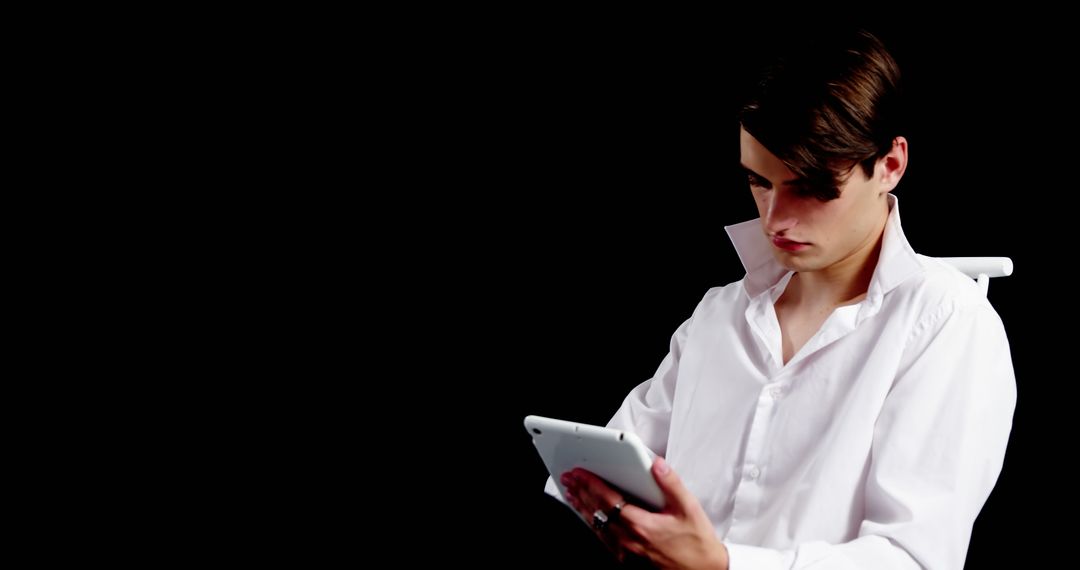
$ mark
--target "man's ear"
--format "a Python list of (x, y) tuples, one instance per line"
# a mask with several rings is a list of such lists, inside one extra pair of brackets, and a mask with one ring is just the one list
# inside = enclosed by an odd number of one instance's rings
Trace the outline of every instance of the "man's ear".
[(881, 167), (878, 172), (882, 185), (882, 191), (887, 192), (892, 191), (898, 184), (906, 169), (908, 158), (908, 145), (906, 140), (903, 136), (894, 138), (891, 150), (883, 157), (878, 162)]

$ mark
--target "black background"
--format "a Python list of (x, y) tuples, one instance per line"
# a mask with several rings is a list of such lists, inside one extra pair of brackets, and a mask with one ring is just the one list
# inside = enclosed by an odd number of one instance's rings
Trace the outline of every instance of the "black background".
[[(414, 79), (406, 136), (426, 157), (407, 171), (421, 172), (425, 194), (411, 205), (425, 237), (406, 261), (419, 276), (402, 285), (409, 309), (388, 334), (397, 351), (389, 362), (402, 378), (401, 421), (431, 435), (421, 447), (413, 439), (389, 440), (386, 456), (408, 493), (406, 515), (422, 508), (446, 543), (436, 556), (493, 565), (585, 567), (606, 564), (606, 554), (571, 515), (541, 492), (546, 473), (521, 424), (525, 415), (537, 414), (603, 425), (633, 386), (650, 377), (666, 352), (670, 336), (709, 288), (739, 279), (744, 273), (722, 227), (757, 216), (738, 169), (736, 108), (749, 74), (779, 41), (807, 22), (775, 23), (759, 20), (655, 22), (639, 14), (633, 21), (511, 18), (497, 26), (466, 27), (416, 51), (415, 66), (401, 71)], [(1064, 534), (1045, 522), (1048, 505), (1064, 505), (1068, 476), (1058, 457), (1068, 425), (1067, 367), (1070, 333), (1055, 332), (1071, 307), (1061, 296), (1061, 259), (1073, 245), (1071, 143), (1077, 125), (1067, 81), (1070, 42), (1052, 18), (996, 13), (971, 19), (915, 16), (860, 23), (883, 38), (902, 66), (912, 109), (909, 168), (898, 190), (906, 234), (917, 252), (933, 256), (1011, 256), (1016, 274), (992, 281), (989, 295), (1010, 336), (1020, 398), (1003, 473), (974, 529), (967, 568), (980, 568), (1020, 556), (1031, 566), (1058, 558), (1048, 545)], [(408, 379), (423, 376), (421, 390)]]
[[(22, 144), (53, 170), (75, 176), (68, 211), (92, 229), (60, 237), (59, 254), (39, 257), (64, 273), (46, 294), (83, 329), (42, 316), (37, 324), (86, 343), (82, 353), (52, 350), (40, 363), (72, 362), (80, 390), (100, 393), (102, 372), (111, 409), (69, 393), (93, 461), (59, 469), (56, 490), (95, 472), (110, 485), (75, 491), (104, 505), (81, 513), (110, 536), (101, 548), (143, 546), (160, 558), (231, 545), (238, 560), (253, 556), (350, 557), (399, 565), (603, 568), (608, 556), (572, 515), (541, 492), (546, 473), (521, 423), (529, 413), (604, 424), (631, 388), (653, 375), (675, 330), (709, 288), (739, 280), (744, 273), (722, 227), (756, 216), (738, 161), (736, 110), (750, 73), (783, 41), (832, 18), (729, 13), (664, 13), (611, 8), (607, 11), (402, 6), (393, 13), (300, 12), (289, 6), (114, 18), (118, 31), (75, 23), (92, 41), (55, 45), (61, 65), (26, 63), (63, 84), (22, 85), (50, 92), (36, 135), (88, 153), (79, 160)], [(1002, 478), (975, 527), (968, 567), (1046, 567), (1069, 549), (1071, 504), (1073, 284), (1064, 274), (1075, 258), (1075, 33), (1061, 14), (981, 11), (954, 16), (886, 4), (887, 14), (847, 16), (882, 36), (905, 72), (913, 113), (909, 169), (898, 190), (905, 229), (916, 251), (934, 256), (1005, 255), (1015, 260), (1016, 275), (992, 282), (989, 294), (1010, 335), (1020, 395)], [(122, 533), (99, 521), (126, 499), (138, 506)], [(137, 198), (109, 194), (112, 186), (131, 183)], [(100, 438), (92, 429), (103, 421), (121, 436)], [(100, 445), (135, 438), (111, 457)], [(42, 516), (69, 523), (65, 510), (44, 508)], [(130, 372), (137, 379), (134, 390), (113, 381)]]

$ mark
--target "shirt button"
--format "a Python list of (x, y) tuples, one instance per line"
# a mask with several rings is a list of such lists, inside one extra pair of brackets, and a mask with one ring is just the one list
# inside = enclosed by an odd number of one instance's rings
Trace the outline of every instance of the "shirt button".
[(756, 466), (752, 466), (749, 470), (747, 474), (750, 479), (757, 479), (760, 475), (760, 469)]

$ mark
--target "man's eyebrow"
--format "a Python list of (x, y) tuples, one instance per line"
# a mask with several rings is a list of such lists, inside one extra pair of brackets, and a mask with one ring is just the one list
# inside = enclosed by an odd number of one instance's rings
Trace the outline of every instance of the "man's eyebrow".
[[(745, 165), (740, 162), (740, 167), (744, 170), (746, 174), (751, 175), (766, 183), (766, 187), (771, 187), (771, 183), (763, 176), (757, 173)], [(802, 185), (806, 184), (806, 180), (803, 178), (796, 178), (783, 182), (782, 185)]]

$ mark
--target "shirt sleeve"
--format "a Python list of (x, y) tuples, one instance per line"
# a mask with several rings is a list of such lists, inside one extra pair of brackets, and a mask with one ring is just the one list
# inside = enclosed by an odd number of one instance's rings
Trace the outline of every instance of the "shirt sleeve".
[(684, 322), (671, 337), (668, 353), (662, 361), (653, 377), (641, 383), (628, 394), (617, 411), (607, 425), (613, 428), (630, 431), (636, 434), (648, 448), (658, 455), (666, 455), (669, 431), (671, 422), (672, 403), (675, 393), (680, 360), (693, 321), (692, 317)]
[[(662, 361), (653, 377), (641, 383), (629, 393), (607, 426), (635, 433), (650, 450), (659, 455), (665, 455), (666, 452), (671, 413), (679, 362), (693, 318), (693, 316), (681, 325), (671, 337), (669, 352)], [(549, 477), (545, 486), (545, 492), (560, 501), (566, 503), (553, 479)]]
[(963, 570), (972, 526), (996, 482), (1002, 466), (1016, 400), (1015, 380), (1008, 342), (1000, 319), (988, 302), (938, 311), (914, 328), (898, 373), (877, 420), (865, 492), (865, 515), (856, 540), (837, 545), (811, 541), (783, 551), (729, 543), (730, 570), (791, 570), (811, 567), (815, 570), (868, 568), (887, 569)]

